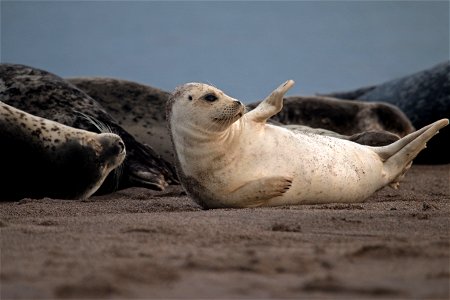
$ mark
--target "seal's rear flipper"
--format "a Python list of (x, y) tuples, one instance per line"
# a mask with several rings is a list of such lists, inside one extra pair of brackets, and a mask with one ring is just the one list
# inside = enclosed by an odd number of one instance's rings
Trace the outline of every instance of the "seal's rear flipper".
[(387, 146), (379, 147), (372, 147), (373, 151), (377, 153), (384, 162), (384, 167), (387, 175), (388, 182), (392, 182), (403, 175), (411, 165), (412, 161), (418, 154), (422, 150), (426, 147), (426, 143), (436, 134), (438, 133), (440, 129), (448, 125), (450, 121), (447, 119), (442, 119), (422, 128)]

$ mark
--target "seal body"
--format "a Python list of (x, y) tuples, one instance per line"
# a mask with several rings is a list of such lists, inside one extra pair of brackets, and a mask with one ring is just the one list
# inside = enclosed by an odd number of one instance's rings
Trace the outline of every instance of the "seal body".
[[(357, 100), (372, 103), (379, 101), (387, 102), (400, 108), (411, 121), (416, 128), (420, 128), (440, 118), (448, 118), (450, 115), (450, 62), (446, 61), (430, 68), (425, 70), (373, 86), (361, 88), (353, 91), (330, 93), (329, 96), (342, 99)], [(427, 148), (417, 157), (416, 161), (420, 163), (450, 163), (450, 133), (448, 130), (431, 141)]]
[[(281, 111), (270, 119), (285, 125), (306, 125), (310, 127), (329, 130), (340, 134), (349, 136), (369, 131), (378, 132), (388, 132), (396, 135), (401, 138), (415, 130), (408, 118), (399, 108), (389, 103), (377, 102), (368, 102), (348, 100), (343, 100), (331, 97), (315, 96), (291, 96), (284, 99), (283, 107)], [(256, 107), (257, 105), (251, 103), (250, 107)]]
[(0, 200), (18, 200), (26, 197), (33, 198), (49, 197), (67, 199), (86, 199), (98, 189), (109, 173), (123, 162), (126, 152), (124, 143), (118, 135), (110, 133), (99, 134), (74, 128), (49, 120), (32, 115), (1, 102), (0, 103), (0, 139), (2, 143), (0, 150), (0, 180), (1, 184), (0, 195)]
[(151, 146), (154, 151), (166, 161), (172, 164), (174, 163), (172, 144), (169, 133), (167, 129), (165, 117), (165, 105), (170, 96), (170, 93), (153, 87), (130, 81), (112, 78), (98, 77), (67, 78), (66, 80), (85, 92), (99, 103), (118, 123), (122, 127), (141, 143)]
[(253, 110), (244, 115), (244, 106), (237, 100), (225, 95), (222, 91), (204, 84), (187, 84), (177, 89), (168, 104), (168, 119), (174, 146), (178, 161), (177, 168), (182, 183), (188, 193), (199, 203), (207, 208), (224, 207), (243, 207), (340, 202), (355, 202), (362, 201), (379, 189), (389, 184), (395, 185), (410, 166), (412, 160), (439, 129), (448, 124), (448, 120), (442, 120), (409, 135), (388, 146), (380, 147), (364, 146), (345, 140), (307, 132), (289, 130), (275, 125), (267, 124), (266, 121), (282, 109), (283, 94), (293, 85), (293, 81), (288, 81), (277, 89)]
[(123, 172), (119, 174), (112, 174), (107, 178), (99, 191), (104, 194), (116, 190), (117, 177), (119, 177), (119, 188), (124, 188), (132, 186), (140, 186), (155, 189), (164, 189), (168, 184), (177, 182), (171, 166), (158, 156), (151, 147), (138, 142), (135, 138), (119, 125), (117, 121), (94, 99), (81, 90), (57, 76), (48, 72), (27, 66), (10, 64), (0, 64), (0, 100), (12, 106), (37, 116), (58, 122), (65, 125), (97, 133), (104, 132), (113, 132), (121, 137), (127, 148), (127, 156), (123, 166)]

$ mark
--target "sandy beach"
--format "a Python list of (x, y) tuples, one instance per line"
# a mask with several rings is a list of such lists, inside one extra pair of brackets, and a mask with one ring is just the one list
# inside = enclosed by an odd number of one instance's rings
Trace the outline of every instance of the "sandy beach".
[(386, 188), (376, 193), (364, 203), (293, 206), (271, 208), (203, 210), (185, 195), (179, 185), (162, 192), (136, 188), (119, 191), (113, 194), (93, 197), (88, 201), (74, 201), (47, 199), (0, 203), (1, 251), (1, 299), (80, 298), (353, 298), (394, 298), (449, 299), (449, 273), (450, 165), (423, 166), (415, 165), (407, 174), (398, 191)]

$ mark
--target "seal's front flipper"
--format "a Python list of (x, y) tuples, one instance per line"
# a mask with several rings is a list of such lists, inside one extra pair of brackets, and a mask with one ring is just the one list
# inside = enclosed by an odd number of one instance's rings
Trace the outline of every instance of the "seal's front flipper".
[(294, 80), (289, 80), (282, 84), (276, 89), (263, 101), (253, 110), (246, 114), (247, 118), (256, 122), (265, 123), (267, 119), (280, 112), (283, 106), (283, 97), (288, 90), (294, 85)]
[(292, 184), (292, 178), (283, 176), (273, 176), (271, 177), (266, 177), (248, 182), (235, 190), (227, 194), (227, 207), (238, 207), (242, 208), (247, 207), (254, 207), (263, 206), (268, 200), (282, 195), (289, 190)]

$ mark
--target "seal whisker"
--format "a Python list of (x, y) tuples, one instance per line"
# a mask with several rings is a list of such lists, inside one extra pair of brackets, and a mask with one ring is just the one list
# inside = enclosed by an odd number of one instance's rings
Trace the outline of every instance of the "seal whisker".
[(119, 188), (120, 179), (121, 179), (123, 172), (123, 166), (124, 166), (123, 162), (113, 170), (114, 181), (114, 185), (113, 189), (116, 190), (120, 189)]
[(82, 112), (78, 111), (75, 110), (75, 112), (90, 123), (101, 133), (114, 133), (110, 126), (109, 125), (102, 122), (97, 119)]

